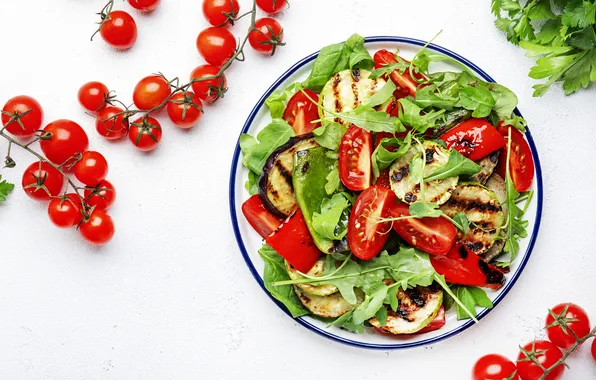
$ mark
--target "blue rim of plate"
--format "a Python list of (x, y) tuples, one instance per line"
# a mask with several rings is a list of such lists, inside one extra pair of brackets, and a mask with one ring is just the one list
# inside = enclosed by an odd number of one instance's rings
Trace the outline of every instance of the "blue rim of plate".
[[(334, 341), (345, 344), (369, 349), (392, 350), (419, 347), (438, 342), (456, 335), (474, 325), (473, 321), (469, 320), (456, 328), (445, 333), (428, 339), (412, 342), (404, 342), (392, 344), (382, 344), (366, 343), (345, 338), (334, 334), (329, 330), (322, 329), (312, 324), (303, 317), (293, 318), (287, 309), (266, 290), (262, 278), (252, 263), (245, 246), (238, 225), (235, 200), (236, 174), (241, 151), (237, 143), (233, 157), (230, 177), (229, 200), (230, 211), (235, 237), (243, 257), (254, 278), (269, 298), (291, 318), (309, 330)], [(520, 263), (518, 269), (509, 280), (501, 292), (493, 301), (494, 307), (480, 311), (477, 317), (478, 321), (486, 316), (507, 294), (514, 285), (526, 266), (533, 249), (540, 225), (542, 213), (543, 193), (542, 172), (537, 150), (529, 129), (528, 128), (525, 134), (531, 150), (535, 166), (537, 186), (537, 201), (536, 218), (527, 250)], [(316, 52), (302, 59), (291, 67), (274, 82), (259, 100), (249, 115), (240, 133), (246, 133), (252, 124), (256, 115), (272, 92), (298, 70), (315, 59), (320, 52)], [(495, 82), (491, 76), (467, 59), (454, 52), (435, 44), (430, 43), (428, 48), (441, 53), (462, 63), (473, 70), (488, 82)], [(390, 36), (374, 36), (365, 38), (366, 43), (378, 42), (401, 43), (419, 46), (426, 46), (427, 41), (404, 37)], [(516, 108), (515, 113), (521, 117), (520, 111)]]

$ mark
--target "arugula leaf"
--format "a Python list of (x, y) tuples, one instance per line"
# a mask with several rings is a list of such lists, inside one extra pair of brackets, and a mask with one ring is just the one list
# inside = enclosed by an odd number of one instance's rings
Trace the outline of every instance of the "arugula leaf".
[(349, 53), (349, 61), (348, 59), (350, 69), (357, 68), (368, 70), (372, 69), (374, 66), (374, 61), (367, 49), (364, 46), (365, 38), (357, 34), (354, 34), (345, 42), (344, 47)]
[(330, 195), (334, 193), (341, 188), (341, 182), (339, 174), (338, 165), (336, 162), (335, 165), (332, 171), (327, 175), (326, 180), (325, 189), (327, 194)]
[(388, 81), (370, 98), (364, 106), (372, 108), (381, 105), (386, 102), (390, 99), (393, 98), (393, 94), (396, 89), (396, 85), (392, 81)]
[(283, 304), (290, 312), (294, 318), (309, 314), (309, 312), (301, 303), (294, 292), (292, 285), (273, 286), (273, 283), (277, 281), (289, 280), (289, 276), (285, 267), (284, 259), (270, 246), (264, 244), (258, 252), (264, 261), (265, 265), (263, 278), (265, 287), (273, 297)]
[(451, 177), (455, 177), (461, 175), (471, 175), (480, 172), (481, 168), (479, 165), (465, 157), (453, 148), (450, 152), (448, 161), (445, 165), (438, 168), (430, 175), (423, 180), (427, 182), (435, 180), (440, 180)]
[(464, 235), (467, 235), (469, 231), (469, 227), (470, 223), (468, 218), (466, 214), (465, 213), (461, 211), (456, 213), (452, 219), (452, 221), (457, 228), (461, 230)]
[(460, 104), (466, 109), (473, 111), (472, 116), (478, 118), (487, 117), (495, 106), (496, 102), (491, 93), (485, 86), (479, 86), (473, 87), (469, 86), (463, 88), (459, 91), (460, 99)]
[(343, 136), (347, 130), (347, 127), (339, 123), (335, 122), (330, 123), (325, 125), (317, 128), (313, 131), (315, 141), (320, 145), (328, 149), (333, 151), (337, 151), (341, 142)]
[(7, 197), (13, 190), (15, 186), (15, 185), (10, 183), (5, 180), (2, 180), (2, 175), (0, 175), (0, 203), (5, 202), (7, 198)]
[[(447, 296), (443, 298), (449, 300), (449, 303), (453, 302), (459, 308), (468, 316), (477, 323), (476, 315), (475, 310), (471, 310), (468, 306), (464, 304), (449, 286), (445, 280), (444, 276), (435, 273), (434, 279), (443, 289)], [(448, 305), (449, 307), (452, 305)]]
[(251, 170), (249, 170), (248, 175), (248, 179), (245, 184), (245, 187), (251, 196), (258, 193), (258, 186), (259, 176), (256, 174)]
[(243, 156), (243, 164), (257, 175), (261, 173), (267, 159), (274, 150), (288, 141), (294, 134), (292, 127), (287, 124), (283, 119), (275, 119), (260, 132), (256, 139), (248, 134), (242, 134), (239, 141)]
[(347, 226), (351, 202), (343, 193), (338, 193), (329, 198), (325, 199), (322, 201), (320, 213), (316, 212), (312, 214), (312, 226), (318, 235), (325, 237), (331, 240), (342, 240), (347, 233)]
[(427, 86), (417, 90), (416, 95), (414, 101), (419, 107), (424, 108), (432, 107), (443, 108), (447, 110), (452, 109), (456, 104), (459, 98), (452, 97), (447, 94), (438, 92), (436, 84), (435, 85)]
[[(471, 312), (474, 317), (477, 315), (476, 306), (487, 308), (492, 308), (493, 304), (484, 290), (478, 287), (457, 285), (452, 288), (459, 299), (466, 307)], [(458, 320), (470, 319), (470, 317), (464, 309), (460, 305), (456, 305), (456, 312)]]
[(434, 121), (447, 111), (443, 109), (424, 113), (421, 108), (408, 98), (401, 98), (398, 102), (401, 106), (401, 108), (398, 116), (400, 121), (404, 124), (409, 126), (421, 133), (434, 126)]
[(442, 216), (443, 212), (439, 210), (439, 206), (435, 203), (428, 202), (422, 201), (416, 201), (410, 205), (409, 210), (410, 216), (417, 218), (422, 218), (427, 217), (436, 218)]
[(354, 324), (352, 317), (354, 311), (353, 310), (339, 317), (329, 324), (329, 326), (333, 326), (332, 325), (340, 327), (352, 332), (357, 333), (364, 333), (364, 326), (361, 324)]
[(364, 301), (354, 310), (352, 317), (353, 322), (356, 324), (360, 324), (376, 315), (380, 309), (384, 309), (383, 305), (388, 292), (388, 286), (383, 283), (380, 283), (376, 290), (369, 295), (367, 294)]
[(409, 132), (403, 140), (396, 138), (383, 138), (372, 154), (372, 167), (375, 180), (379, 176), (381, 171), (387, 168), (395, 161), (407, 153), (411, 146), (411, 135)]
[(384, 111), (378, 111), (368, 106), (362, 105), (353, 110), (346, 112), (336, 112), (329, 110), (325, 110), (326, 112), (347, 122), (348, 123), (356, 125), (365, 130), (375, 132), (388, 132), (393, 133), (405, 131), (405, 128), (398, 118), (392, 117)]
[(289, 86), (283, 91), (274, 91), (265, 101), (265, 105), (269, 108), (271, 117), (275, 119), (276, 118), (281, 118), (285, 110), (287, 102), (294, 94), (302, 89), (302, 83), (294, 83)]

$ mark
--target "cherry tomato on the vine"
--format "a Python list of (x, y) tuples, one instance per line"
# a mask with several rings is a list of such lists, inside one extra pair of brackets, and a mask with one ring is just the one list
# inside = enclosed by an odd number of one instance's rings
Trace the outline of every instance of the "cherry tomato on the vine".
[(269, 14), (276, 14), (282, 11), (285, 7), (287, 3), (286, 0), (257, 0), (256, 2), (257, 6), (265, 12)]
[(136, 23), (130, 14), (124, 11), (118, 10), (109, 13), (106, 19), (100, 27), (100, 33), (105, 42), (115, 48), (125, 50), (131, 48), (137, 40), (137, 28)]
[(227, 29), (223, 27), (209, 27), (199, 33), (196, 42), (196, 47), (203, 58), (211, 65), (220, 66), (226, 63), (235, 53), (237, 45), (234, 35)]
[(134, 8), (140, 11), (144, 12), (148, 12), (152, 11), (156, 9), (160, 2), (160, 0), (128, 0), (129, 4)]
[(81, 159), (74, 166), (74, 175), (80, 182), (87, 186), (95, 186), (105, 179), (108, 173), (108, 164), (106, 159), (101, 153), (94, 151), (87, 151), (82, 154)]
[[(475, 364), (473, 370), (473, 380), (498, 380), (509, 379), (517, 369), (514, 363), (505, 357), (497, 354), (489, 354), (480, 358)], [(510, 380), (515, 380), (520, 379), (516, 373)]]
[(589, 334), (590, 330), (590, 323), (589, 318), (585, 310), (576, 304), (568, 303), (555, 305), (552, 309), (552, 313), (559, 318), (565, 318), (560, 321), (566, 325), (565, 332), (559, 324), (555, 324), (555, 319), (551, 313), (548, 314), (546, 320), (546, 329), (549, 340), (560, 348), (569, 349), (576, 341), (573, 332), (578, 338), (582, 338)]
[(52, 197), (56, 197), (61, 193), (64, 183), (64, 177), (58, 170), (48, 163), (39, 161), (32, 164), (25, 170), (22, 179), (22, 187), (29, 197), (38, 200), (48, 200)]
[(596, 360), (596, 339), (593, 339), (591, 347), (591, 353), (594, 360), (595, 362)]
[(150, 110), (162, 104), (167, 97), (171, 94), (171, 89), (170, 84), (162, 75), (151, 75), (140, 80), (135, 87), (133, 94), (133, 103), (141, 110)]
[(106, 105), (106, 101), (109, 97), (109, 89), (102, 82), (93, 81), (85, 84), (79, 89), (78, 96), (78, 100), (82, 107), (89, 111), (94, 113), (99, 111)]
[(61, 228), (68, 228), (79, 224), (83, 218), (81, 200), (77, 194), (73, 193), (69, 193), (64, 196), (52, 199), (48, 207), (48, 215), (53, 224)]
[(183, 129), (188, 129), (194, 127), (198, 122), (202, 113), (202, 103), (199, 97), (191, 91), (184, 93), (177, 93), (169, 100), (167, 107), (167, 112), (169, 117), (174, 124)]
[[(227, 90), (227, 82), (225, 74), (222, 74), (219, 78), (215, 78), (199, 81), (192, 83), (192, 88), (195, 94), (201, 99), (209, 103), (213, 103), (218, 99), (222, 97)], [(211, 65), (200, 65), (193, 70), (190, 76), (190, 81), (203, 78), (213, 77), (217, 76), (220, 70), (218, 67)]]
[[(62, 164), (88, 149), (89, 141), (87, 134), (79, 124), (70, 120), (60, 119), (50, 123), (44, 128), (44, 132), (52, 135), (47, 139), (40, 140), (40, 148), (48, 159), (52, 162), (58, 165)], [(65, 165), (65, 169), (70, 168), (71, 161), (69, 164)]]
[(36, 100), (29, 96), (21, 95), (12, 98), (8, 100), (2, 109), (1, 119), (3, 124), (8, 132), (16, 136), (30, 136), (34, 134), (36, 130), (40, 130), (43, 118), (43, 111), (40, 105)]
[(222, 26), (232, 24), (234, 19), (238, 14), (240, 8), (237, 0), (203, 0), (202, 10), (207, 21), (214, 26)]
[(252, 30), (249, 35), (249, 42), (253, 49), (258, 52), (267, 55), (273, 55), (277, 47), (285, 45), (283, 42), (283, 28), (276, 20), (266, 17), (267, 18), (262, 18), (255, 21), (255, 30)]
[(79, 228), (79, 231), (82, 237), (88, 242), (97, 245), (103, 245), (110, 241), (114, 235), (115, 229), (112, 218), (103, 210), (96, 208), (89, 216), (87, 221), (83, 221)]
[(85, 202), (90, 206), (95, 206), (100, 209), (105, 210), (109, 209), (115, 201), (116, 197), (116, 190), (112, 183), (106, 180), (99, 182), (95, 187), (91, 188), (86, 188), (84, 192)]
[[(518, 374), (522, 380), (536, 380), (540, 379), (545, 380), (558, 380), (563, 373), (565, 368), (563, 364), (558, 365), (543, 379), (541, 378), (544, 373), (543, 369), (528, 358), (524, 352), (520, 352), (517, 361)], [(522, 348), (529, 352), (535, 352), (537, 361), (545, 368), (551, 368), (563, 355), (560, 349), (555, 345), (549, 341), (538, 340), (527, 344)]]
[(162, 129), (160, 124), (154, 117), (141, 117), (134, 121), (130, 126), (128, 137), (131, 142), (141, 151), (150, 151), (156, 148), (161, 140), (162, 136)]
[[(96, 129), (99, 134), (109, 140), (114, 140), (122, 138), (127, 134), (129, 125), (128, 119), (121, 113), (125, 111), (118, 107), (109, 106), (101, 110), (97, 116), (96, 125)], [(118, 115), (114, 119), (114, 115)]]

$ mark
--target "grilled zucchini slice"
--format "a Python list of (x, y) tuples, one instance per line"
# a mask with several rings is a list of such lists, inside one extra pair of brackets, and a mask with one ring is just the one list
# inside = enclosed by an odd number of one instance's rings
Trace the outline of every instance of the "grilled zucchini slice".
[[(295, 284), (299, 288), (310, 295), (323, 296), (327, 296), (338, 292), (338, 288), (334, 285), (329, 284), (321, 285), (316, 286), (308, 284)], [(325, 263), (325, 258), (321, 257), (310, 270), (307, 275), (315, 277), (323, 275)], [(294, 280), (304, 277), (301, 274), (286, 261), (286, 267), (289, 277)]]
[[(425, 141), (421, 146), (417, 144), (413, 147), (403, 156), (394, 162), (390, 168), (389, 175), (392, 190), (395, 192), (398, 198), (407, 203), (412, 203), (418, 200), (420, 189), (420, 183), (414, 182), (409, 172), (410, 164), (415, 157), (419, 155), (424, 148), (423, 154), (426, 161), (426, 164), (423, 176), (428, 176), (440, 167), (444, 166), (448, 162), (449, 153), (445, 148), (431, 141)], [(459, 179), (458, 177), (451, 177), (445, 179), (425, 182), (425, 200), (429, 202), (433, 202), (441, 205), (447, 201), (456, 187)]]
[(440, 208), (444, 213), (453, 218), (457, 212), (464, 212), (470, 222), (469, 233), (465, 236), (458, 230), (458, 239), (471, 251), (478, 255), (482, 255), (488, 251), (493, 245), (499, 234), (504, 221), (504, 214), (498, 198), (494, 192), (477, 183), (461, 183), (457, 187), (448, 201)]
[[(489, 190), (493, 191), (501, 205), (504, 215), (508, 214), (507, 213), (507, 207), (504, 203), (506, 198), (506, 186), (505, 181), (498, 173), (493, 173), (487, 181), (486, 186)], [(495, 241), (495, 243), (487, 252), (482, 255), (482, 259), (487, 262), (489, 262), (493, 259), (501, 254), (505, 245), (505, 240), (499, 239)], [(501, 236), (504, 236), (504, 231), (501, 229)]]
[(301, 136), (293, 137), (285, 144), (273, 151), (267, 160), (259, 181), (259, 196), (265, 207), (272, 213), (281, 218), (288, 218), (298, 206), (295, 197), (292, 178), (292, 174), (294, 162), (294, 154), (299, 151), (306, 150), (319, 146), (314, 139), (312, 134), (308, 134)]
[(475, 162), (480, 165), (481, 171), (469, 177), (471, 181), (480, 183), (484, 185), (486, 184), (488, 180), (494, 172), (499, 160), (500, 150), (498, 150), (480, 160)]
[[(321, 97), (322, 105), (325, 110), (331, 110), (337, 112), (347, 112), (352, 110), (362, 104), (366, 104), (369, 99), (380, 89), (383, 87), (386, 82), (383, 78), (369, 79), (370, 71), (359, 69), (341, 71), (332, 76), (323, 89), (321, 93)], [(350, 124), (336, 117), (336, 121), (348, 126)], [(324, 117), (330, 115), (324, 111)]]
[(370, 324), (392, 334), (409, 334), (417, 332), (428, 325), (437, 315), (441, 307), (443, 299), (443, 294), (441, 290), (436, 290), (426, 287), (416, 287), (404, 291), (400, 289), (397, 294), (399, 305), (395, 312), (389, 308), (387, 309), (388, 313), (387, 320), (384, 328), (375, 317), (369, 320)]
[(356, 305), (351, 305), (342, 297), (341, 293), (337, 292), (331, 295), (325, 296), (321, 296), (310, 294), (295, 285), (294, 290), (296, 294), (304, 306), (314, 314), (326, 318), (337, 318), (352, 310), (364, 300), (364, 293), (358, 289), (356, 289), (357, 303)]

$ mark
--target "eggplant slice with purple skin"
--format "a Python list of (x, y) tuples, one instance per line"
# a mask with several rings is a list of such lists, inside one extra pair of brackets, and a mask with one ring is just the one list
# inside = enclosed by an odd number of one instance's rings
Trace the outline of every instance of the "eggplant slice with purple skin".
[(281, 218), (287, 218), (295, 211), (298, 206), (295, 198), (292, 178), (292, 174), (294, 162), (294, 154), (299, 151), (311, 149), (320, 146), (314, 139), (313, 133), (300, 136), (292, 137), (289, 141), (272, 152), (266, 162), (259, 180), (259, 197), (268, 211)]
[(485, 185), (491, 176), (494, 172), (498, 163), (500, 154), (500, 150), (498, 150), (475, 162), (481, 167), (481, 171), (471, 176), (470, 175), (470, 180)]

